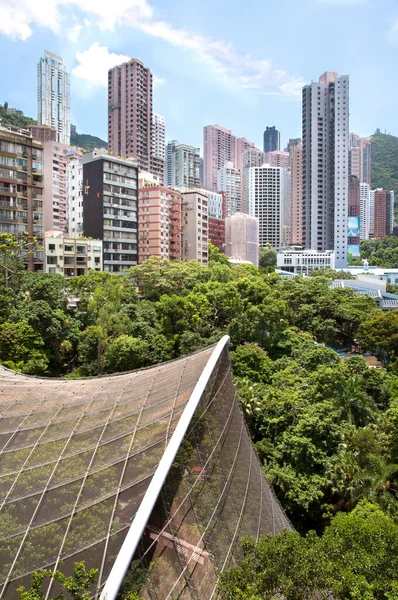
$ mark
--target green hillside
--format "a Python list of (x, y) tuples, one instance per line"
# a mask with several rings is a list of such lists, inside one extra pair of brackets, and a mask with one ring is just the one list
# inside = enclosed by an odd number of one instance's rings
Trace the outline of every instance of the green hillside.
[[(81, 147), (83, 150), (90, 151), (96, 148), (107, 148), (107, 142), (98, 137), (87, 134), (77, 134), (77, 133), (71, 136), (71, 145)], [(34, 125), (38, 122), (32, 118), (6, 112), (4, 106), (0, 105), (0, 119), (4, 125), (11, 125), (20, 128), (28, 129), (30, 125)]]
[(0, 105), (0, 118), (3, 124), (7, 125), (11, 125), (20, 128), (28, 129), (30, 125), (34, 125), (37, 124), (37, 121), (29, 117), (9, 113), (5, 110), (4, 106)]
[(71, 139), (70, 141), (71, 145), (80, 147), (84, 150), (89, 151), (93, 150), (95, 148), (107, 148), (108, 145), (107, 142), (98, 137), (87, 134), (80, 134), (76, 133), (76, 134), (71, 135)]
[(371, 177), (372, 189), (379, 188), (383, 188), (389, 190), (394, 190), (395, 194), (396, 216), (397, 218), (398, 188), (398, 137), (379, 133), (371, 136), (372, 148), (372, 172)]

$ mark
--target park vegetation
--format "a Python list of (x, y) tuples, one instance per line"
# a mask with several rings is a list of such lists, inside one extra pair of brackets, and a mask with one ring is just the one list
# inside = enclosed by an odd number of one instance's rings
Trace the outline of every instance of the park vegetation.
[[(373, 299), (346, 288), (329, 288), (336, 272), (318, 272), (310, 278), (283, 279), (274, 273), (271, 254), (259, 269), (250, 265), (230, 266), (225, 256), (212, 247), (208, 268), (196, 262), (173, 262), (152, 258), (123, 276), (97, 272), (66, 281), (60, 275), (27, 273), (21, 269), (13, 248), (6, 244), (0, 252), (0, 363), (25, 374), (71, 377), (96, 376), (149, 366), (190, 353), (230, 335), (233, 368), (240, 404), (266, 475), (297, 532), (244, 542), (245, 559), (241, 566), (225, 573), (220, 582), (221, 597), (256, 600), (280, 595), (287, 600), (304, 600), (321, 591), (337, 599), (397, 599), (398, 593), (397, 567), (398, 563), (398, 313), (378, 311)], [(362, 355), (343, 359), (333, 348), (349, 347), (357, 336), (362, 348), (377, 356), (382, 368), (370, 368)], [(23, 595), (22, 600), (41, 598)]]

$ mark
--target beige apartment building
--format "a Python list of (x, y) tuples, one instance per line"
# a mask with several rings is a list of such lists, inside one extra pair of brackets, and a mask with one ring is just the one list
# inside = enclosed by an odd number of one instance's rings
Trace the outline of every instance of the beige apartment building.
[(138, 228), (139, 234), (138, 253), (139, 263), (141, 264), (152, 256), (173, 260), (182, 260), (182, 242), (181, 219), (182, 197), (178, 191), (159, 185), (139, 188), (138, 193)]
[(182, 221), (183, 245), (182, 256), (184, 260), (196, 260), (204, 265), (208, 265), (208, 239), (209, 235), (208, 214), (208, 198), (205, 193), (196, 189), (182, 191)]

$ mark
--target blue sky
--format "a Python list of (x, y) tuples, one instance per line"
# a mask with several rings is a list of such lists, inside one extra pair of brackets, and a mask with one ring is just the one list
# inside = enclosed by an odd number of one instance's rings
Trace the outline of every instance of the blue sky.
[(201, 146), (203, 125), (217, 123), (232, 130), (235, 135), (248, 138), (260, 146), (265, 125), (276, 125), (281, 132), (282, 143), (301, 134), (301, 87), (328, 70), (350, 75), (350, 129), (364, 135), (371, 135), (377, 127), (398, 136), (398, 0), (39, 0), (0, 0), (0, 101), (22, 109), (27, 115), (36, 117), (36, 63), (45, 49), (61, 55), (72, 76), (72, 102), (71, 119), (78, 131), (107, 138), (107, 69), (132, 57), (138, 58), (151, 68), (155, 78), (154, 109), (165, 117), (167, 139), (178, 139), (189, 144)]

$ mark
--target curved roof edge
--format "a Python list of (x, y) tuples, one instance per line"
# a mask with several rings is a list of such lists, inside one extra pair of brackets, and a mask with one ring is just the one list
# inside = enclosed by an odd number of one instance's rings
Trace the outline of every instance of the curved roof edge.
[(100, 596), (100, 600), (115, 600), (131, 562), (144, 530), (172, 465), (207, 384), (221, 354), (224, 349), (229, 343), (230, 338), (226, 335), (222, 337), (215, 347), (205, 366), (201, 375), (194, 388), (173, 434), (160, 461), (121, 547)]

